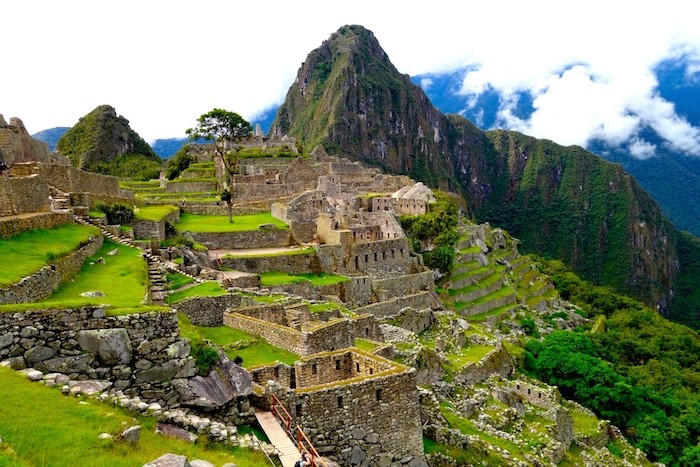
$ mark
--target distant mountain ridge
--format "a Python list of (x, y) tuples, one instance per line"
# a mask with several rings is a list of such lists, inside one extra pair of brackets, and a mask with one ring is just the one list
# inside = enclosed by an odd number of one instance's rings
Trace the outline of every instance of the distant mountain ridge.
[[(700, 157), (686, 155), (670, 147), (653, 129), (647, 127), (640, 130), (640, 138), (656, 148), (653, 157), (641, 159), (632, 155), (628, 144), (612, 145), (601, 140), (591, 140), (586, 148), (612, 162), (619, 163), (640, 182), (662, 208), (664, 212), (679, 229), (688, 231), (700, 236)], [(481, 128), (487, 129), (503, 125), (497, 119), (502, 97), (497, 90), (488, 87), (480, 96), (460, 93), (465, 74), (470, 68), (464, 68), (448, 73), (419, 75), (412, 77), (412, 81), (423, 88), (433, 104), (443, 112), (463, 115)], [(691, 60), (683, 57), (677, 60), (662, 61), (653, 72), (658, 81), (658, 92), (661, 97), (674, 104), (676, 112), (695, 127), (700, 127), (700, 79), (692, 79)], [(513, 112), (514, 116), (527, 121), (535, 110), (532, 105), (533, 97), (528, 91), (515, 92), (513, 99), (517, 100), (517, 105)]]
[(55, 151), (58, 141), (64, 133), (70, 129), (70, 127), (56, 127), (44, 130), (31, 135), (33, 138), (44, 142), (48, 144), (49, 151)]
[[(566, 147), (513, 132), (483, 132), (461, 116), (444, 115), (434, 107), (422, 89), (396, 70), (372, 33), (361, 26), (344, 26), (308, 55), (276, 116), (270, 132), (294, 136), (307, 148), (321, 143), (326, 150), (377, 165), (396, 173), (405, 173), (431, 185), (462, 193), (478, 221), (489, 221), (505, 228), (522, 240), (524, 249), (564, 259), (579, 273), (596, 283), (610, 285), (656, 306), (667, 315), (673, 313), (671, 299), (675, 284), (682, 275), (695, 273), (677, 253), (677, 233), (655, 203), (619, 165), (611, 164), (578, 147)], [(700, 315), (697, 308), (683, 313), (695, 320)]]

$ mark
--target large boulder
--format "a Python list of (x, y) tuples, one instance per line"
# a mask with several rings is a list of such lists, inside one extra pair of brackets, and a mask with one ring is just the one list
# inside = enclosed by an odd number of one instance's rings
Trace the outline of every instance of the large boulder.
[(132, 350), (131, 341), (125, 328), (117, 328), (115, 329), (104, 329), (79, 331), (77, 337), (78, 342), (82, 350), (87, 351), (98, 356), (101, 361), (107, 365), (122, 364), (127, 364), (131, 361), (132, 355)]
[(228, 359), (225, 355), (221, 355), (216, 365), (207, 376), (197, 376), (188, 380), (186, 384), (176, 385), (184, 404), (187, 405), (212, 409), (221, 407), (237, 397), (252, 395), (252, 377), (248, 371)]

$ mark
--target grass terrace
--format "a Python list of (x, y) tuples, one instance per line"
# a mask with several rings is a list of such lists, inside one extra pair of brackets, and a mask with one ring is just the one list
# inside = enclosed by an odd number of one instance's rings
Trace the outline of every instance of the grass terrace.
[(190, 338), (193, 342), (207, 340), (217, 345), (232, 359), (239, 356), (243, 359), (242, 366), (247, 368), (274, 363), (278, 361), (291, 365), (300, 357), (296, 354), (274, 346), (258, 336), (226, 326), (212, 327), (194, 326), (184, 315), (180, 314), (180, 328), (182, 337)]
[(176, 290), (195, 281), (192, 277), (183, 274), (177, 273), (172, 273), (168, 272), (166, 276), (167, 283), (169, 290)]
[[(215, 464), (234, 463), (240, 467), (250, 467), (266, 465), (267, 461), (263, 454), (255, 451), (228, 447), (208, 441), (205, 436), (200, 436), (196, 445), (155, 434), (156, 419), (133, 414), (113, 405), (91, 399), (86, 403), (76, 398), (62, 396), (58, 390), (49, 388), (41, 384), (29, 382), (23, 375), (6, 368), (0, 368), (0, 432), (4, 441), (0, 446), (0, 466), (39, 466), (68, 467), (88, 465), (92, 467), (130, 467), (147, 463), (169, 452), (209, 461)], [(116, 436), (126, 427), (139, 424), (142, 428), (140, 441), (136, 446), (116, 441)], [(98, 440), (99, 433), (111, 433), (115, 438), (111, 440)]]
[(291, 275), (276, 271), (272, 271), (260, 274), (261, 281), (261, 285), (267, 287), (289, 284), (308, 282), (315, 286), (327, 286), (349, 281), (349, 278), (339, 275), (323, 273), (317, 274), (305, 274)]
[[(148, 291), (148, 268), (140, 250), (109, 241), (105, 241), (101, 249), (93, 256), (87, 259), (77, 277), (72, 281), (62, 284), (53, 295), (40, 303), (45, 304), (62, 305), (68, 307), (88, 305), (110, 304), (112, 308), (123, 308), (137, 311), (145, 305), (141, 302)], [(103, 297), (80, 297), (81, 292), (100, 291), (106, 295)], [(119, 252), (112, 257), (107, 253), (115, 249)], [(105, 265), (98, 262), (99, 257), (104, 259)], [(113, 309), (114, 314), (119, 312)]]
[(273, 217), (269, 211), (265, 213), (233, 216), (233, 222), (230, 223), (227, 216), (199, 215), (184, 213), (180, 216), (180, 220), (175, 225), (177, 232), (183, 232), (187, 231), (194, 232), (229, 232), (252, 231), (258, 230), (260, 225), (265, 224), (274, 224), (277, 229), (287, 229), (288, 227), (285, 223)]
[(78, 224), (67, 224), (49, 229), (40, 229), (22, 232), (8, 239), (0, 239), (0, 251), (2, 255), (2, 267), (0, 267), (0, 286), (12, 284), (17, 282), (24, 277), (34, 273), (87, 243), (90, 237), (98, 236), (100, 232), (98, 228), (85, 226)]
[(227, 291), (217, 282), (209, 281), (181, 290), (175, 291), (168, 296), (167, 302), (171, 304), (178, 302), (187, 298), (201, 296), (207, 296), (212, 297), (217, 296), (226, 295)]
[(154, 205), (152, 206), (147, 206), (141, 207), (136, 209), (134, 213), (135, 218), (139, 220), (155, 221), (159, 221), (171, 213), (179, 210), (179, 207), (172, 205)]
[(229, 258), (252, 258), (266, 257), (289, 256), (296, 255), (313, 254), (317, 250), (313, 247), (296, 248), (298, 247), (290, 248), (284, 251), (280, 251), (272, 253), (263, 253), (255, 254), (245, 253), (227, 254), (222, 257), (222, 259)]

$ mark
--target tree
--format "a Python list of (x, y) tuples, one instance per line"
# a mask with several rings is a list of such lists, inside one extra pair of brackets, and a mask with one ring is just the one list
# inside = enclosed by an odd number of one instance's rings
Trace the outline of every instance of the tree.
[(228, 176), (224, 183), (224, 194), (221, 199), (227, 202), (229, 214), (229, 222), (232, 222), (233, 186), (234, 174), (238, 172), (238, 155), (240, 147), (235, 144), (248, 137), (252, 131), (252, 125), (237, 113), (215, 108), (207, 113), (200, 116), (197, 121), (197, 126), (185, 131), (191, 141), (201, 138), (213, 141), (216, 155), (220, 158), (226, 170)]

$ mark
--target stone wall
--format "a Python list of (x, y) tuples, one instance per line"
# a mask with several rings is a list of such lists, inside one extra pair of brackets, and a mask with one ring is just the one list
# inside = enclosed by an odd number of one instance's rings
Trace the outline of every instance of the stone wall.
[(73, 222), (72, 212), (68, 211), (63, 212), (50, 212), (36, 213), (32, 215), (25, 215), (0, 218), (0, 238), (8, 238), (26, 230), (41, 229), (48, 229), (71, 222)]
[(284, 172), (280, 174), (280, 181), (285, 184), (302, 182), (306, 189), (313, 189), (317, 186), (318, 173), (307, 158), (297, 157), (287, 168)]
[(45, 180), (48, 184), (57, 188), (61, 191), (66, 193), (79, 192), (86, 192), (116, 197), (120, 197), (120, 191), (117, 178), (90, 172), (83, 171), (71, 166), (51, 164), (39, 164), (37, 169), (39, 176)]
[(166, 183), (165, 190), (168, 193), (200, 192), (210, 193), (217, 191), (217, 184), (216, 180), (198, 181), (190, 181), (186, 179), (181, 179), (184, 181), (170, 181)]
[(273, 324), (265, 321), (247, 316), (234, 312), (228, 312), (224, 314), (224, 324), (228, 326), (248, 332), (252, 334), (259, 335), (270, 344), (300, 355), (303, 354), (304, 347), (302, 341), (302, 333), (286, 326)]
[(302, 388), (333, 383), (354, 378), (366, 377), (386, 371), (396, 368), (392, 362), (350, 350), (328, 353), (306, 357), (295, 363), (296, 384), (298, 388)]
[(384, 211), (393, 212), (400, 216), (401, 215), (424, 215), (427, 211), (427, 205), (426, 201), (417, 199), (406, 199), (387, 197), (377, 197), (371, 199), (371, 210), (374, 212)]
[[(390, 465), (401, 462), (407, 464), (424, 459), (420, 413), (414, 370), (388, 361), (392, 369), (366, 376), (319, 386), (306, 387), (289, 393), (285, 399), (295, 421), (304, 428), (319, 453), (343, 465)], [(377, 360), (385, 360), (380, 357), (368, 357)], [(426, 465), (423, 463), (413, 463), (412, 465)], [(336, 368), (333, 360), (331, 368)]]
[(185, 314), (195, 326), (210, 326), (208, 327), (221, 326), (224, 324), (223, 315), (228, 308), (233, 308), (241, 306), (241, 296), (236, 294), (230, 294), (214, 297), (194, 297), (188, 298), (171, 305), (176, 310)]
[(466, 316), (471, 316), (475, 315), (494, 309), (508, 305), (516, 303), (516, 295), (514, 290), (511, 294), (480, 304), (481, 305), (470, 306), (462, 310), (460, 313)]
[(381, 279), (372, 279), (372, 290), (378, 301), (385, 301), (395, 297), (401, 297), (414, 294), (426, 290), (434, 290), (435, 286), (432, 271), (426, 271), (414, 274), (409, 274), (391, 278)]
[(339, 319), (333, 320), (304, 331), (302, 337), (302, 350), (301, 355), (310, 355), (315, 353), (345, 349), (354, 345), (354, 338), (350, 321), (344, 317)]
[(48, 185), (40, 178), (34, 174), (30, 176), (18, 178), (10, 177), (0, 177), (0, 217), (16, 215), (35, 212), (49, 211), (49, 197), (50, 193)]
[(180, 212), (179, 209), (175, 209), (158, 221), (145, 220), (141, 219), (136, 219), (130, 224), (134, 231), (134, 237), (137, 239), (149, 239), (164, 240), (166, 237), (166, 223), (173, 225), (178, 221)]
[[(218, 205), (214, 203), (194, 203), (190, 202), (181, 208), (183, 212), (201, 215), (211, 215), (228, 216), (228, 207), (226, 203), (222, 202)], [(256, 214), (270, 211), (270, 203), (261, 202), (256, 205), (236, 206), (232, 206), (232, 213), (234, 216), (239, 215)]]
[(359, 307), (368, 305), (372, 299), (372, 278), (369, 276), (355, 276), (350, 277), (350, 281), (342, 283), (343, 287), (342, 287), (340, 299), (350, 307)]
[(410, 307), (416, 310), (432, 309), (433, 301), (429, 292), (419, 292), (419, 293), (402, 297), (398, 297), (384, 302), (375, 303), (353, 310), (357, 313), (366, 313), (374, 315), (379, 320), (395, 316), (405, 307)]
[(293, 254), (274, 256), (222, 257), (222, 263), (224, 267), (240, 271), (258, 274), (270, 271), (279, 271), (287, 274), (318, 273), (322, 272), (315, 251), (302, 254)]
[(190, 232), (195, 241), (204, 245), (209, 249), (231, 249), (284, 247), (291, 245), (292, 241), (291, 231), (287, 229), (271, 229), (269, 230), (262, 230), (235, 232), (216, 233), (202, 232)]
[(234, 186), (234, 202), (236, 203), (256, 201), (294, 196), (303, 192), (305, 187), (303, 182), (296, 182), (292, 183), (277, 184), (253, 183), (239, 183)]
[(396, 316), (392, 318), (392, 324), (415, 333), (419, 334), (427, 330), (431, 327), (435, 320), (432, 310), (428, 309), (418, 310), (411, 308), (403, 308)]
[(392, 272), (411, 273), (419, 272), (422, 268), (421, 263), (417, 257), (411, 256), (412, 250), (406, 238), (383, 240), (369, 243), (351, 244), (351, 240), (342, 245), (319, 245), (317, 249), (320, 261), (324, 271), (336, 271), (340, 273), (353, 273), (369, 271), (380, 273)]
[(61, 284), (75, 275), (82, 267), (85, 259), (96, 253), (103, 243), (103, 236), (91, 238), (87, 244), (60, 258), (50, 265), (45, 266), (35, 273), (22, 279), (18, 282), (7, 287), (0, 288), (0, 304), (12, 304), (36, 302), (49, 297)]
[(288, 321), (286, 315), (284, 305), (277, 303), (268, 303), (270, 304), (265, 304), (236, 308), (235, 312), (239, 314), (281, 326), (288, 326)]
[(499, 341), (498, 346), (477, 362), (469, 364), (463, 367), (454, 378), (454, 382), (460, 384), (471, 385), (484, 382), (490, 375), (497, 374), (507, 379), (515, 371), (515, 362), (513, 358), (506, 350)]
[(261, 385), (265, 385), (266, 382), (271, 380), (284, 387), (293, 387), (293, 377), (294, 369), (285, 363), (275, 363), (277, 364), (248, 368), (254, 381)]
[(0, 153), (5, 161), (9, 164), (32, 161), (49, 162), (51, 159), (47, 144), (34, 139), (30, 136), (23, 123), (19, 118), (14, 117), (10, 118), (9, 125), (0, 114)]
[(180, 339), (176, 312), (172, 311), (114, 316), (105, 316), (105, 309), (91, 306), (76, 309), (44, 310), (0, 314), (0, 359), (8, 359), (14, 368), (31, 366), (44, 372), (60, 372), (68, 375), (73, 379), (108, 379), (114, 382), (114, 388), (123, 389), (128, 395), (137, 395), (147, 401), (156, 401), (164, 405), (173, 405), (179, 401), (177, 393), (171, 386), (173, 378), (184, 378), (195, 375), (194, 361), (189, 355), (189, 344)]

